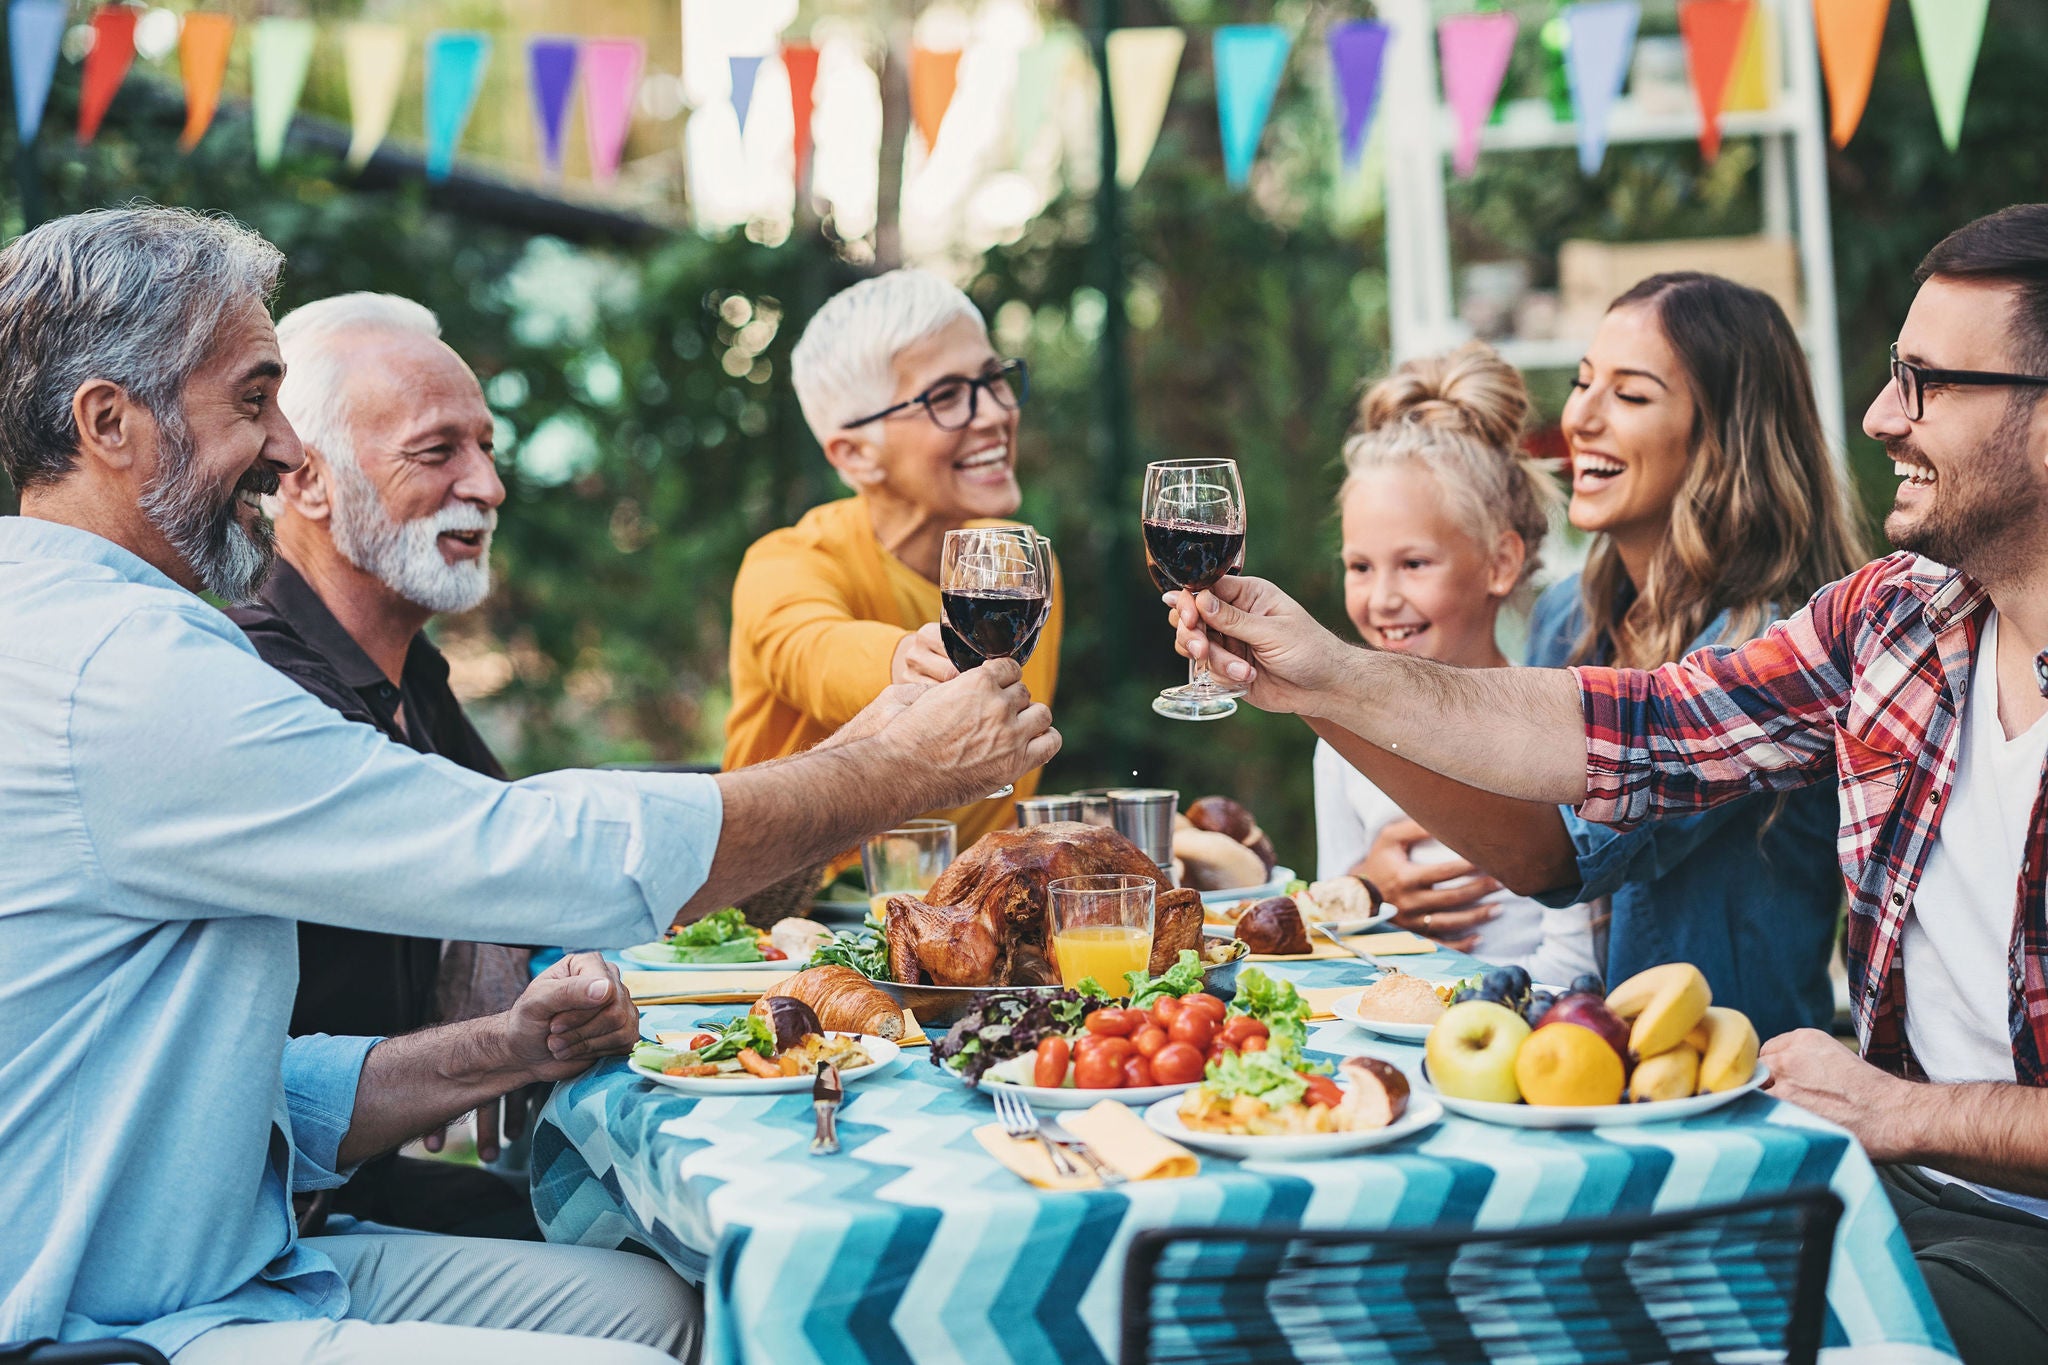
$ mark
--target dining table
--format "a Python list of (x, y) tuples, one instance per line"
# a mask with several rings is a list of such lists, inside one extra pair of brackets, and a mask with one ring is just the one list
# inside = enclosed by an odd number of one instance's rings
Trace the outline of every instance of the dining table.
[[(1202, 1153), (1197, 1176), (1046, 1193), (1000, 1166), (972, 1135), (995, 1118), (991, 1099), (930, 1062), (928, 1049), (908, 1049), (892, 1068), (849, 1084), (838, 1121), (840, 1154), (814, 1157), (810, 1094), (694, 1098), (643, 1079), (615, 1060), (557, 1086), (533, 1133), (533, 1207), (549, 1241), (603, 1247), (637, 1246), (661, 1257), (704, 1292), (706, 1363), (792, 1365), (1087, 1365), (1115, 1360), (1125, 1251), (1139, 1230), (1168, 1226), (1254, 1225), (1293, 1229), (1532, 1228), (1597, 1217), (1681, 1210), (1825, 1184), (1843, 1203), (1828, 1284), (1823, 1361), (1870, 1365), (1954, 1362), (1954, 1350), (1871, 1162), (1848, 1132), (1760, 1091), (1692, 1119), (1633, 1126), (1542, 1132), (1452, 1116), (1401, 1141), (1347, 1157), (1306, 1161), (1238, 1160)], [(1372, 1054), (1419, 1075), (1423, 1051), (1338, 1020), (1311, 1024), (1307, 1051), (1323, 1059)], [(1306, 988), (1369, 984), (1380, 968), (1349, 956), (1270, 964), (1263, 969)], [(1445, 949), (1387, 961), (1433, 982), (1466, 978), (1487, 965)], [(669, 1005), (646, 1009), (644, 1031), (685, 1027), (744, 1007)]]

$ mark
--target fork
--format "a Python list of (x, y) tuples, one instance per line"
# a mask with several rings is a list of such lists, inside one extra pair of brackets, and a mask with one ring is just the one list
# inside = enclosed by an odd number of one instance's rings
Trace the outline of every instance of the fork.
[(997, 1089), (993, 1096), (998, 1119), (1006, 1134), (1014, 1139), (1027, 1140), (1035, 1139), (1044, 1147), (1057, 1174), (1070, 1177), (1080, 1175), (1079, 1170), (1058, 1144), (1040, 1129), (1035, 1113), (1025, 1097)]
[(1038, 1121), (1041, 1134), (1051, 1138), (1060, 1145), (1070, 1147), (1081, 1156), (1104, 1186), (1126, 1183), (1128, 1177), (1103, 1162), (1084, 1141), (1074, 1135), (1054, 1116), (1042, 1116)]

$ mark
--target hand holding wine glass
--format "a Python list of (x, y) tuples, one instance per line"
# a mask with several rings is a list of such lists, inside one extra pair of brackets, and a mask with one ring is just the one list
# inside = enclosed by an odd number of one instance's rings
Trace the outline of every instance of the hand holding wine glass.
[[(1148, 568), (1163, 593), (1182, 589), (1191, 594), (1207, 590), (1226, 574), (1241, 571), (1246, 538), (1245, 502), (1237, 468), (1231, 460), (1179, 460), (1150, 463), (1147, 468), (1142, 513)], [(1205, 659), (1191, 659), (1189, 684), (1161, 692), (1152, 704), (1156, 713), (1169, 718), (1198, 721), (1219, 719), (1234, 714), (1242, 688), (1217, 683)]]
[[(1049, 555), (1042, 569), (1038, 535), (1028, 527), (965, 528), (947, 532), (942, 547), (940, 583), (944, 625), (951, 628), (946, 648), (957, 664), (966, 659), (968, 666), (999, 658), (1027, 659), (1047, 618), (1049, 599)], [(1010, 796), (1015, 787), (1007, 785), (989, 797)]]

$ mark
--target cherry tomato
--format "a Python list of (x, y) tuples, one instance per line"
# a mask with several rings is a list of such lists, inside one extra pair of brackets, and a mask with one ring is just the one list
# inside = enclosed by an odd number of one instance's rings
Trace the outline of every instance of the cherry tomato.
[(1125, 1037), (1130, 1035), (1139, 1028), (1144, 1017), (1142, 1012), (1118, 1008), (1105, 1008), (1089, 1013), (1083, 1026), (1091, 1034)]
[(1055, 1036), (1042, 1041), (1035, 1050), (1034, 1071), (1034, 1084), (1040, 1087), (1053, 1088), (1061, 1086), (1065, 1080), (1069, 1064), (1070, 1048), (1066, 1038)]
[(1303, 1100), (1310, 1106), (1320, 1105), (1335, 1108), (1342, 1104), (1343, 1092), (1332, 1078), (1322, 1075), (1304, 1075), (1303, 1079), (1307, 1082), (1307, 1090)]
[(691, 1037), (688, 1043), (689, 1050), (697, 1050), (711, 1045), (716, 1042), (716, 1036), (709, 1033), (698, 1033)]
[(1105, 1049), (1096, 1049), (1085, 1054), (1074, 1064), (1075, 1087), (1085, 1089), (1118, 1089), (1123, 1083), (1122, 1061)]
[(1210, 1044), (1207, 1054), (1208, 1061), (1219, 1061), (1225, 1054), (1227, 1050), (1223, 1041), (1219, 1037)]
[(1216, 1035), (1215, 1025), (1203, 1011), (1184, 1010), (1174, 1023), (1169, 1031), (1172, 1041), (1187, 1043), (1199, 1051), (1207, 1048)]
[(1144, 1056), (1134, 1056), (1125, 1062), (1122, 1071), (1123, 1087), (1128, 1088), (1147, 1088), (1157, 1084), (1149, 1062)]
[(1157, 1084), (1167, 1085), (1192, 1083), (1202, 1080), (1205, 1066), (1203, 1055), (1191, 1045), (1180, 1042), (1170, 1042), (1151, 1059), (1151, 1070)]
[(1242, 1053), (1262, 1052), (1268, 1049), (1268, 1037), (1254, 1034), (1244, 1039), (1238, 1046), (1236, 1050)]
[(1269, 1037), (1269, 1029), (1263, 1022), (1249, 1016), (1237, 1015), (1229, 1018), (1223, 1025), (1219, 1036), (1226, 1046), (1235, 1050), (1247, 1038), (1252, 1036)]
[(1152, 1008), (1152, 1017), (1159, 1027), (1170, 1029), (1174, 1021), (1182, 1011), (1183, 1007), (1180, 997), (1166, 996), (1156, 1002)]
[(1183, 1012), (1192, 1012), (1199, 1011), (1209, 1014), (1213, 1022), (1220, 1025), (1228, 1009), (1223, 1001), (1216, 997), (1205, 993), (1197, 993), (1181, 999)]
[(787, 960), (787, 953), (780, 948), (772, 945), (764, 945), (761, 949), (762, 959), (766, 961), (782, 961)]
[(1139, 1055), (1149, 1058), (1155, 1055), (1169, 1040), (1168, 1031), (1154, 1024), (1147, 1024), (1138, 1031), (1133, 1040), (1135, 1049)]

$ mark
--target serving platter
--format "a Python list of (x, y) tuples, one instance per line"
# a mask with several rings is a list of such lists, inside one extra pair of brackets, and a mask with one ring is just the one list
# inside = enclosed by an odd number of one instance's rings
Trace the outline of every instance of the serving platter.
[(1256, 886), (1201, 892), (1201, 900), (1205, 906), (1225, 906), (1249, 899), (1260, 899), (1283, 894), (1288, 884), (1297, 879), (1294, 870), (1288, 867), (1276, 865), (1272, 870), (1268, 882)]
[[(815, 1075), (767, 1078), (745, 1075), (721, 1077), (694, 1077), (668, 1076), (629, 1060), (629, 1069), (635, 1074), (656, 1084), (694, 1096), (753, 1096), (811, 1091)], [(840, 1070), (841, 1081), (849, 1083), (873, 1075), (897, 1060), (901, 1051), (895, 1042), (872, 1035), (833, 1032), (827, 1036), (857, 1039), (872, 1059), (869, 1065)]]
[(1002, 1091), (1018, 1094), (1027, 1099), (1035, 1109), (1056, 1110), (1086, 1109), (1105, 1099), (1136, 1106), (1174, 1099), (1198, 1082), (1143, 1087), (1128, 1087), (1113, 1089), (1085, 1089), (1073, 1086), (1045, 1087), (1005, 1082), (984, 1074), (976, 1088), (990, 1094)]
[(666, 945), (656, 942), (631, 946), (620, 951), (620, 957), (638, 966), (663, 970), (698, 971), (723, 971), (772, 970), (786, 973), (800, 966), (787, 960), (745, 962), (687, 963), (675, 961)]
[(1445, 1107), (1431, 1094), (1412, 1092), (1407, 1108), (1400, 1119), (1384, 1128), (1334, 1133), (1279, 1136), (1249, 1136), (1222, 1134), (1191, 1129), (1182, 1122), (1178, 1113), (1179, 1099), (1160, 1100), (1144, 1111), (1145, 1122), (1159, 1133), (1184, 1145), (1243, 1160), (1305, 1160), (1342, 1156), (1397, 1142), (1440, 1121)]
[[(1034, 991), (1052, 993), (1062, 990), (1061, 986), (1007, 986), (952, 987), (920, 984), (912, 985), (872, 978), (873, 983), (915, 1014), (920, 1023), (929, 1029), (948, 1027), (964, 1016), (984, 997), (994, 992)], [(1251, 957), (1248, 953), (1241, 952), (1225, 962), (1204, 964), (1204, 990), (1228, 1001), (1235, 993), (1238, 968)]]
[(1359, 1014), (1358, 1007), (1364, 991), (1360, 990), (1341, 996), (1331, 1004), (1331, 1011), (1338, 1018), (1386, 1038), (1399, 1041), (1421, 1043), (1435, 1025), (1375, 1020)]
[(1629, 1127), (1691, 1118), (1715, 1110), (1759, 1089), (1771, 1077), (1768, 1065), (1759, 1062), (1748, 1083), (1733, 1089), (1671, 1100), (1598, 1106), (1542, 1106), (1461, 1099), (1447, 1095), (1429, 1084), (1425, 1074), (1420, 1089), (1437, 1098), (1452, 1113), (1486, 1122), (1527, 1129), (1551, 1130)]

